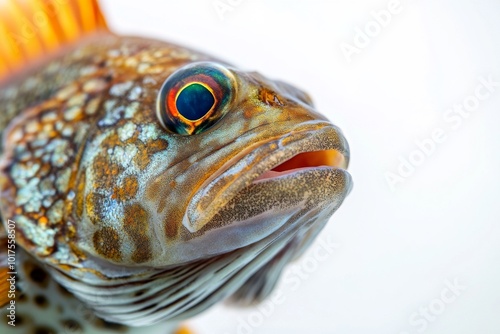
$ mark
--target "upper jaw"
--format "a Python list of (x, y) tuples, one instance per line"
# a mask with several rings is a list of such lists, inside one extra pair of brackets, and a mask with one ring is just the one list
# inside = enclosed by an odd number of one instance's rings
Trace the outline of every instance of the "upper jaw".
[(277, 177), (294, 173), (303, 174), (305, 168), (289, 169), (280, 175), (269, 173), (273, 168), (281, 165), (296, 156), (305, 152), (324, 151), (337, 153), (336, 164), (320, 164), (316, 166), (308, 166), (306, 171), (318, 168), (334, 170), (339, 169), (346, 173), (343, 169), (347, 167), (349, 159), (349, 148), (346, 140), (340, 130), (329, 122), (321, 121), (311, 121), (300, 125), (292, 131), (285, 135), (263, 141), (249, 147), (237, 155), (213, 174), (199, 189), (191, 199), (183, 219), (183, 225), (192, 233), (197, 232), (215, 216), (217, 212), (246, 187), (256, 182), (271, 182)]

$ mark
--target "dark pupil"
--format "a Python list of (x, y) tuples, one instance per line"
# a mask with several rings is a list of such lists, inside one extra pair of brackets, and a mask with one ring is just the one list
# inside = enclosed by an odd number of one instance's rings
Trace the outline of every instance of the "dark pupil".
[(183, 116), (189, 120), (196, 120), (202, 118), (212, 107), (215, 101), (214, 97), (208, 89), (202, 85), (194, 83), (190, 85), (182, 90), (177, 98), (176, 105), (178, 112)]

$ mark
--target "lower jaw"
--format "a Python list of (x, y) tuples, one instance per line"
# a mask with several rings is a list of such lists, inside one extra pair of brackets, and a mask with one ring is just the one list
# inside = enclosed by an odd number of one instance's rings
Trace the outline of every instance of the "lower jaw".
[[(345, 172), (349, 158), (349, 149), (347, 143), (339, 130), (329, 125), (319, 129), (315, 128), (291, 133), (284, 136), (257, 143), (239, 153), (221, 167), (204, 182), (193, 195), (187, 208), (182, 224), (192, 233), (199, 231), (211, 220), (219, 209), (225, 206), (246, 187), (264, 183), (273, 183), (289, 177), (300, 178), (301, 174), (315, 173), (319, 170), (327, 170), (332, 173), (336, 170)], [(328, 187), (329, 181), (321, 180), (320, 188)], [(276, 172), (285, 173), (280, 175)]]
[(330, 167), (328, 166), (316, 166), (314, 167), (302, 167), (281, 171), (271, 170), (264, 173), (257, 178), (253, 181), (253, 184), (258, 183), (258, 182), (277, 178), (286, 176), (295, 173), (308, 170), (312, 170), (316, 168), (325, 167)]

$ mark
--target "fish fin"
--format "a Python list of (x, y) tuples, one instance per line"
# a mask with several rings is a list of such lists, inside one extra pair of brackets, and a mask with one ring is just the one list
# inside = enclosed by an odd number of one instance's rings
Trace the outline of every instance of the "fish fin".
[(2, 308), (8, 304), (10, 300), (8, 297), (8, 293), (10, 286), (10, 284), (8, 280), (7, 282), (8, 274), (8, 268), (6, 267), (1, 267), (0, 270), (0, 308)]
[(294, 241), (282, 250), (256, 272), (229, 298), (228, 302), (240, 306), (251, 306), (260, 303), (272, 293), (278, 282), (284, 267), (293, 259), (296, 242)]
[(189, 327), (182, 325), (184, 326), (179, 327), (175, 332), (175, 334), (193, 334), (195, 333), (188, 328)]
[(0, 80), (21, 69), (31, 62), (53, 52), (66, 45), (99, 31), (108, 31), (107, 25), (97, 0), (5, 0), (0, 2), (0, 61)]
[(278, 253), (268, 262), (257, 271), (228, 299), (228, 302), (240, 306), (250, 306), (261, 302), (268, 297), (274, 290), (286, 265), (298, 259), (305, 251), (315, 239), (324, 226), (324, 224), (310, 229), (297, 236), (293, 239)]

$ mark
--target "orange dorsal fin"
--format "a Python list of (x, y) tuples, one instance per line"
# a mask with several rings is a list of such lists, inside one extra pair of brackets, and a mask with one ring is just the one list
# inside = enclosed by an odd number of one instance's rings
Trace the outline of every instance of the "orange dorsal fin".
[(108, 30), (107, 25), (101, 11), (97, 0), (0, 0), (0, 80), (8, 75), (21, 69), (31, 62), (55, 51), (61, 47), (97, 31)]

